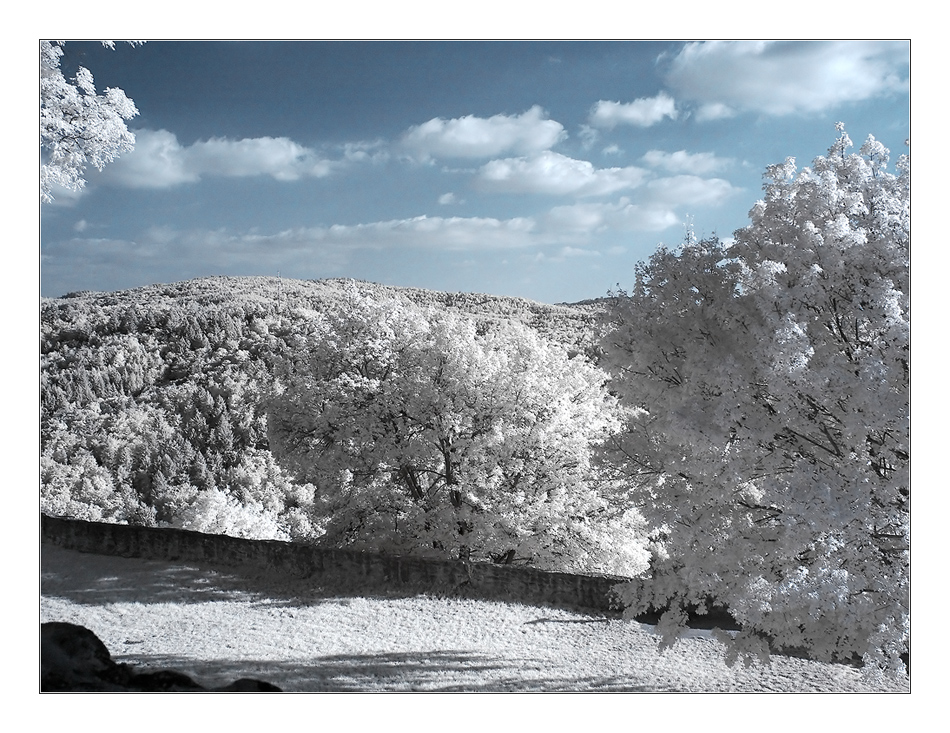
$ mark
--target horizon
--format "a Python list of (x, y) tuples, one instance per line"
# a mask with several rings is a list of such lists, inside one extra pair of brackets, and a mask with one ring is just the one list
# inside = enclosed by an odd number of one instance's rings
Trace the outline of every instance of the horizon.
[(611, 297), (606, 293), (600, 296), (569, 302), (565, 301), (553, 302), (539, 301), (521, 296), (498, 295), (476, 291), (445, 291), (432, 288), (398, 285), (391, 285), (377, 281), (346, 277), (306, 278), (285, 277), (279, 275), (204, 275), (177, 281), (147, 283), (117, 290), (97, 290), (85, 289), (67, 292), (57, 296), (40, 295), (41, 300), (71, 299), (76, 297), (115, 295), (141, 290), (156, 289), (198, 283), (210, 280), (241, 280), (264, 279), (279, 282), (293, 282), (317, 285), (339, 283), (354, 283), (360, 286), (370, 286), (390, 290), (405, 291), (431, 292), (439, 295), (448, 294), (469, 295), (501, 300), (509, 299), (516, 300), (520, 299), (543, 306), (577, 306), (594, 302)]
[(136, 148), (99, 171), (88, 169), (83, 191), (54, 190), (54, 203), (41, 206), (41, 297), (56, 297), (82, 290), (106, 292), (215, 276), (266, 276), (305, 280), (347, 278), (390, 286), (517, 297), (544, 303), (570, 303), (605, 297), (610, 289), (632, 285), (636, 263), (648, 259), (660, 244), (676, 247), (689, 231), (728, 240), (760, 197), (765, 167), (795, 156), (799, 169), (825, 153), (837, 136), (835, 122), (843, 121), (856, 151), (870, 133), (890, 149), (893, 164), (909, 136), (909, 43), (905, 41), (775, 42), (490, 42), (153, 41), (138, 47), (67, 41), (62, 67), (68, 78), (82, 65), (91, 70), (98, 93), (113, 85), (124, 90), (140, 111), (127, 125), (136, 135)]

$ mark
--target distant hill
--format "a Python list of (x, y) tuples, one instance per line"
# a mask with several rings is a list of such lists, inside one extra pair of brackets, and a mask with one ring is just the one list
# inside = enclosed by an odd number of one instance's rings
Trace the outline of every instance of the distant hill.
[(261, 401), (272, 385), (275, 363), (299, 342), (308, 321), (350, 287), (380, 298), (403, 297), (421, 306), (454, 310), (483, 321), (506, 319), (521, 322), (576, 352), (591, 352), (598, 303), (548, 305), (517, 298), (400, 288), (349, 280), (300, 281), (267, 277), (215, 277), (106, 293), (84, 291), (41, 300), (41, 509), (47, 513), (92, 520), (173, 526), (259, 538), (308, 539), (320, 533), (307, 509), (313, 500), (313, 486), (298, 484), (276, 464), (268, 449), (266, 421)]

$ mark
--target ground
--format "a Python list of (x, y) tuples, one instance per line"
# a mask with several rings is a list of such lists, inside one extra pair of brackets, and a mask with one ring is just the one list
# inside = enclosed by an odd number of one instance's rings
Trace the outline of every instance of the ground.
[(611, 617), (545, 607), (397, 593), (352, 595), (312, 588), (312, 581), (254, 578), (197, 565), (85, 554), (45, 544), (42, 548), (41, 621), (67, 621), (88, 627), (103, 640), (115, 660), (146, 668), (173, 668), (208, 686), (222, 685), (242, 676), (262, 679), (289, 691), (423, 691), (852, 692), (910, 691), (907, 680), (872, 686), (857, 668), (775, 656), (770, 666), (726, 666), (723, 646), (700, 630), (662, 653), (652, 627)]

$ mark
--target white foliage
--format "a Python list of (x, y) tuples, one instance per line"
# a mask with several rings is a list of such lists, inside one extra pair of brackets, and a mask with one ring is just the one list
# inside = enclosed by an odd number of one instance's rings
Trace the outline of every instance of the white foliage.
[[(515, 551), (518, 560), (539, 566), (637, 573), (646, 567), (646, 550), (636, 540), (639, 516), (611, 500), (614, 487), (600, 476), (594, 449), (620, 426), (617, 405), (605, 390), (606, 375), (580, 356), (570, 358), (563, 347), (542, 338), (526, 327), (503, 321), (480, 327), (467, 318), (415, 306), (405, 300), (374, 300), (353, 290), (313, 323), (312, 334), (286, 366), (283, 391), (272, 400), (268, 416), (271, 448), (282, 462), (317, 487), (317, 504), (328, 519), (326, 541), (360, 547), (487, 559)], [(626, 547), (619, 548), (610, 533), (618, 527)]]
[(896, 176), (886, 171), (887, 150), (871, 137), (858, 155), (847, 153), (851, 140), (842, 132), (828, 154), (799, 171), (791, 159), (767, 170), (764, 199), (750, 211), (751, 225), (736, 232), (734, 245), (689, 241), (676, 253), (662, 249), (638, 271), (635, 291), (615, 298), (606, 351), (615, 375), (613, 386), (638, 413), (629, 419), (627, 436), (615, 446), (636, 486), (649, 520), (667, 528), (657, 539), (668, 559), (657, 559), (649, 593), (629, 601), (671, 607), (716, 601), (727, 605), (746, 630), (737, 644), (758, 634), (777, 647), (803, 647), (822, 660), (863, 656), (873, 667), (898, 668), (908, 640), (909, 522), (909, 160), (901, 158)]
[(72, 81), (66, 79), (61, 70), (62, 42), (40, 41), (40, 145), (45, 154), (40, 177), (41, 200), (52, 202), (51, 189), (56, 184), (76, 191), (85, 185), (83, 175), (87, 162), (100, 170), (121, 153), (132, 150), (136, 138), (127, 128), (125, 122), (138, 114), (137, 108), (120, 88), (107, 88), (101, 96), (96, 93), (93, 76), (87, 69), (80, 67)]
[(255, 539), (289, 540), (290, 536), (284, 528), (277, 513), (256, 502), (240, 501), (226, 492), (216, 489), (208, 489), (195, 494), (194, 501), (181, 511), (174, 524), (184, 529), (213, 534), (224, 534), (236, 537)]

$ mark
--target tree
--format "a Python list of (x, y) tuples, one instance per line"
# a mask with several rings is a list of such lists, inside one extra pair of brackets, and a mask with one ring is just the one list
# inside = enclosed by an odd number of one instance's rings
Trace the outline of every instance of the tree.
[(606, 375), (582, 357), (569, 358), (564, 348), (508, 321), (477, 326), (471, 319), (419, 307), (402, 300), (378, 301), (351, 291), (339, 304), (313, 319), (312, 332), (285, 366), (282, 389), (271, 401), (268, 417), (271, 451), (302, 480), (314, 483), (326, 522), (325, 544), (469, 559), (527, 562), (540, 567), (608, 570), (633, 574), (645, 569), (647, 557), (638, 530), (642, 523), (638, 514), (611, 500), (613, 487), (599, 475), (594, 450), (619, 425), (617, 407), (605, 388)]
[(840, 136), (826, 156), (798, 171), (792, 159), (767, 169), (764, 198), (750, 211), (751, 224), (735, 233), (734, 244), (688, 239), (676, 253), (662, 249), (636, 271), (636, 288), (613, 297), (605, 349), (614, 377), (612, 385), (631, 410), (626, 431), (613, 448), (634, 484), (645, 515), (655, 526), (656, 557), (651, 581), (626, 591), (633, 614), (650, 605), (670, 607), (664, 625), (673, 636), (682, 625), (685, 607), (725, 603), (745, 628), (733, 647), (736, 654), (764, 653), (769, 648), (803, 648), (819, 659), (846, 660), (861, 656), (869, 669), (899, 670), (909, 640), (909, 158), (901, 156), (895, 176), (887, 171), (888, 151), (870, 136), (858, 155), (846, 152), (852, 143), (840, 124)]
[[(135, 138), (124, 122), (139, 114), (134, 104), (119, 88), (107, 88), (102, 96), (96, 93), (93, 75), (81, 66), (72, 80), (67, 80), (60, 69), (63, 42), (40, 41), (40, 146), (46, 157), (41, 166), (40, 185), (41, 201), (52, 202), (52, 185), (59, 185), (77, 191), (85, 185), (84, 172), (87, 162), (101, 170), (121, 153), (133, 149)], [(103, 41), (105, 47), (114, 48), (114, 42)]]

